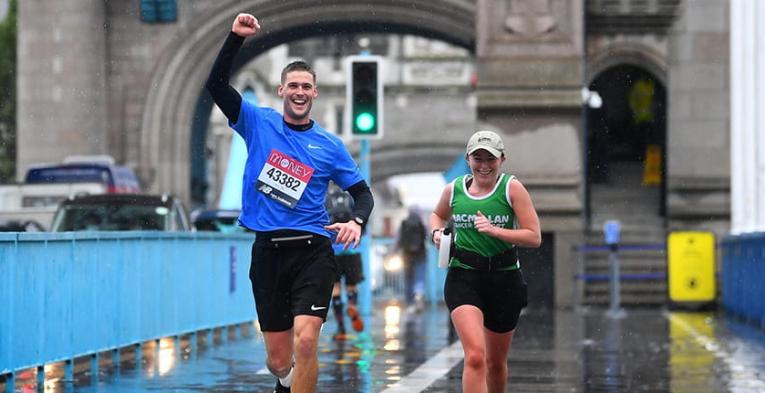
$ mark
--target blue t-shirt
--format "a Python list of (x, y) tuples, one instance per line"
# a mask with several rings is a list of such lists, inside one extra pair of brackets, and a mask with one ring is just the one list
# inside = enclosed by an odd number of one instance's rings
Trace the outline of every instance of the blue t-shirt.
[(238, 122), (229, 125), (243, 137), (248, 151), (243, 180), (242, 211), (239, 220), (243, 226), (256, 231), (268, 231), (282, 229), (290, 229), (306, 231), (329, 237), (330, 233), (323, 228), (330, 222), (324, 206), (327, 187), (331, 179), (344, 190), (363, 180), (356, 164), (340, 138), (323, 129), (314, 122), (312, 128), (304, 131), (291, 130), (285, 123), (281, 114), (270, 108), (258, 107), (242, 99)]

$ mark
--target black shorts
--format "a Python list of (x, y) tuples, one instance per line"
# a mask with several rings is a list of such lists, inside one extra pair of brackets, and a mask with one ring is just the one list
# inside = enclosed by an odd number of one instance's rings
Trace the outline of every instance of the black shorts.
[(337, 280), (338, 282), (343, 275), (345, 278), (345, 285), (356, 285), (364, 280), (362, 268), (361, 253), (342, 253), (335, 256), (338, 272)]
[(261, 331), (283, 331), (292, 328), (295, 315), (311, 315), (326, 319), (333, 286), (337, 271), (330, 239), (319, 235), (306, 232), (288, 231), (276, 231), (272, 232), (258, 232), (252, 248), (252, 257), (249, 275), (251, 282)]
[(483, 312), (485, 328), (497, 333), (504, 333), (513, 330), (517, 325), (521, 311), (527, 304), (527, 287), (520, 269), (508, 271), (482, 271), (457, 268), (449, 268), (444, 287), (445, 300), (450, 312), (462, 305), (474, 305)]

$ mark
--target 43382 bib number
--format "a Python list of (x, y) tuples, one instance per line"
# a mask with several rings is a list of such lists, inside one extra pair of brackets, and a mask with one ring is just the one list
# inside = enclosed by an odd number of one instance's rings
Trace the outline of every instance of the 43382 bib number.
[(293, 208), (300, 199), (304, 192), (308, 182), (313, 175), (314, 169), (274, 149), (270, 154), (259, 175), (257, 181), (257, 190), (267, 195), (272, 199), (288, 207)]
[(273, 180), (295, 191), (302, 185), (301, 181), (282, 171), (273, 167), (267, 171), (267, 175)]

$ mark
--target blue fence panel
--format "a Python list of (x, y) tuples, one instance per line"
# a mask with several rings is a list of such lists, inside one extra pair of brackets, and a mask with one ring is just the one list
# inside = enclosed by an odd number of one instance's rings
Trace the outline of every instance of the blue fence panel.
[(725, 309), (735, 315), (759, 325), (765, 327), (765, 283), (765, 233), (752, 233), (748, 234), (727, 237), (723, 242), (722, 273), (722, 303)]
[(213, 234), (141, 232), (103, 233), (26, 233), (0, 234), (0, 299), (3, 315), (0, 319), (0, 374), (116, 348), (153, 339), (254, 320), (256, 316), (248, 276), (252, 236), (244, 234)]
[(736, 292), (734, 283), (737, 279), (735, 266), (736, 262), (736, 258), (735, 254), (737, 250), (736, 245), (726, 239), (723, 243), (724, 245), (723, 249), (721, 273), (722, 279), (722, 303), (725, 309), (732, 311), (734, 311), (736, 303), (735, 300)]
[[(746, 237), (742, 239), (742, 260), (743, 274), (742, 278), (740, 300), (742, 304), (743, 315), (745, 319), (750, 320), (754, 317), (754, 311), (752, 307), (755, 299), (752, 298), (755, 292), (753, 284), (755, 282), (749, 282), (745, 279), (748, 277), (753, 277), (755, 264), (752, 258), (752, 237)], [(759, 298), (757, 301), (761, 301)]]
[(751, 285), (752, 293), (749, 305), (751, 308), (751, 320), (765, 328), (765, 284), (765, 260), (765, 233), (762, 237), (756, 238), (751, 238), (748, 246), (749, 250), (749, 260), (751, 264)]
[(428, 242), (427, 250), (426, 271), (425, 281), (426, 283), (426, 296), (429, 301), (433, 303), (438, 303), (444, 301), (443, 289), (448, 269), (438, 267), (438, 251), (432, 242)]
[[(8, 279), (15, 276), (15, 263), (5, 263), (2, 261), (9, 261), (17, 255), (16, 245), (17, 235), (10, 233), (0, 233), (0, 300), (11, 299), (13, 292), (12, 281)], [(15, 311), (13, 302), (5, 302), (0, 310), (0, 365), (10, 364), (12, 354), (10, 350), (10, 336), (12, 327), (14, 324), (14, 317)], [(0, 366), (0, 372), (4, 369)]]

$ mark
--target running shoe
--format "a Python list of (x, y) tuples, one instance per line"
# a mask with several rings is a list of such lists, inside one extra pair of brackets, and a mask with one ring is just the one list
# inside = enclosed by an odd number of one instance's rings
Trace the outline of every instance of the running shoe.
[(274, 389), (274, 393), (290, 393), (291, 391), (292, 390), (288, 387), (286, 387), (282, 386), (278, 378), (277, 379), (276, 384)]
[(355, 331), (360, 332), (364, 330), (364, 323), (359, 314), (357, 307), (354, 305), (348, 305), (347, 310), (347, 314), (351, 319), (351, 324)]

